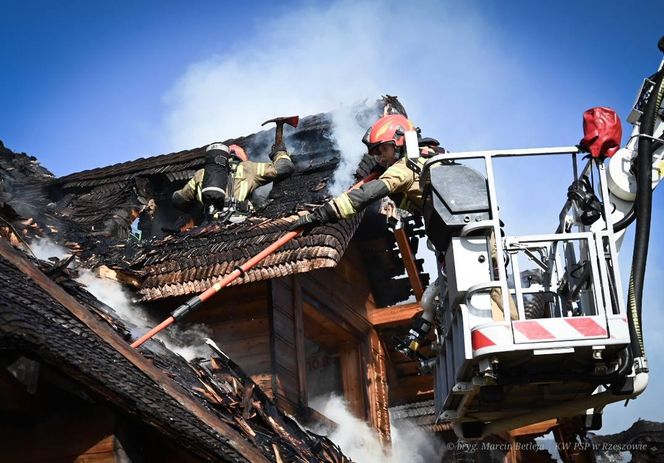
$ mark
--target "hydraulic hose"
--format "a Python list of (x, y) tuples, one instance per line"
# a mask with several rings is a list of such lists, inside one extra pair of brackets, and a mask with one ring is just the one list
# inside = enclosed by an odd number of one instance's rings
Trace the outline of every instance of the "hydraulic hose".
[(651, 138), (654, 132), (655, 123), (662, 100), (664, 72), (660, 71), (656, 76), (653, 88), (642, 116), (640, 128), (640, 134), (645, 136), (639, 139), (637, 162), (637, 188), (635, 205), (636, 225), (632, 266), (628, 295), (628, 313), (630, 333), (632, 340), (632, 351), (635, 358), (643, 357), (645, 353), (641, 327), (642, 300), (650, 232), (652, 205), (652, 172), (653, 142)]
[(632, 224), (636, 218), (635, 207), (633, 206), (624, 217), (617, 222), (613, 225), (613, 229), (614, 233), (622, 230)]

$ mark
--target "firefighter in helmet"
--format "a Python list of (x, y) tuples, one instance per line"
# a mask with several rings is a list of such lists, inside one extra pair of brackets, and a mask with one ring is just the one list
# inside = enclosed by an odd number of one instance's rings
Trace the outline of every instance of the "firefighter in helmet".
[[(384, 171), (379, 178), (368, 182), (358, 188), (335, 197), (310, 213), (300, 216), (290, 228), (294, 230), (300, 228), (306, 231), (323, 224), (350, 218), (373, 202), (387, 196), (401, 194), (402, 200), (396, 204), (403, 209), (420, 211), (422, 204), (422, 193), (419, 180), (419, 174), (407, 164), (408, 160), (405, 154), (405, 132), (415, 130), (413, 123), (402, 114), (390, 114), (382, 117), (368, 129), (362, 141), (367, 147), (370, 154)], [(421, 168), (430, 156), (444, 152), (435, 139), (420, 139), (420, 156), (416, 162)]]
[(206, 149), (205, 167), (197, 171), (185, 186), (172, 194), (172, 203), (177, 209), (188, 214), (180, 216), (178, 227), (181, 232), (204, 220), (240, 221), (253, 211), (253, 206), (250, 201), (251, 195), (258, 187), (290, 176), (295, 168), (284, 144), (273, 145), (270, 155), (271, 162), (258, 162), (250, 161), (244, 149), (237, 145), (227, 145), (220, 143), (212, 143)]

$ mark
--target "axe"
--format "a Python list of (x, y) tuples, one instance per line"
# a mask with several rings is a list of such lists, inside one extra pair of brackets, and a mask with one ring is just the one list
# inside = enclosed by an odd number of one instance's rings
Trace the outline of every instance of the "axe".
[(265, 121), (260, 125), (263, 126), (271, 122), (276, 123), (275, 144), (276, 146), (283, 144), (283, 127), (285, 123), (295, 128), (298, 126), (299, 120), (299, 116), (292, 116), (288, 117), (279, 117)]

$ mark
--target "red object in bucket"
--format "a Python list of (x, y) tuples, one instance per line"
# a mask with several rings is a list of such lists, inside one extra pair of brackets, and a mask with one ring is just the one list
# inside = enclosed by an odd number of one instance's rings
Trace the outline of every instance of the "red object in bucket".
[(595, 107), (584, 112), (583, 121), (584, 138), (580, 142), (581, 147), (590, 152), (593, 157), (598, 158), (611, 157), (619, 149), (622, 136), (622, 131), (621, 122), (617, 114), (613, 109), (605, 107)]

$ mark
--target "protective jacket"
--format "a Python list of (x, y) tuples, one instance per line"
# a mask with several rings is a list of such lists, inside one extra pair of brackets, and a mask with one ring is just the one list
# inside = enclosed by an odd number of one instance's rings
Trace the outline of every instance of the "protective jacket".
[[(349, 192), (345, 192), (329, 201), (330, 209), (334, 211), (337, 219), (347, 219), (362, 210), (374, 201), (387, 196), (393, 197), (398, 206), (403, 209), (421, 211), (422, 205), (422, 193), (419, 174), (407, 166), (407, 159), (403, 157), (389, 168), (377, 179), (368, 182), (360, 187)], [(422, 168), (428, 158), (422, 156), (417, 159), (416, 163)], [(401, 198), (394, 198), (397, 194)]]
[[(244, 161), (237, 163), (231, 163), (231, 170), (227, 187), (226, 197), (251, 207), (248, 201), (254, 190), (273, 181), (282, 179), (290, 175), (294, 171), (294, 166), (287, 151), (277, 151), (274, 156), (272, 162), (264, 162)], [(199, 169), (184, 187), (173, 194), (173, 202), (179, 209), (187, 209), (179, 206), (184, 204), (190, 205), (196, 202), (203, 204), (202, 187), (205, 173), (205, 169)]]

